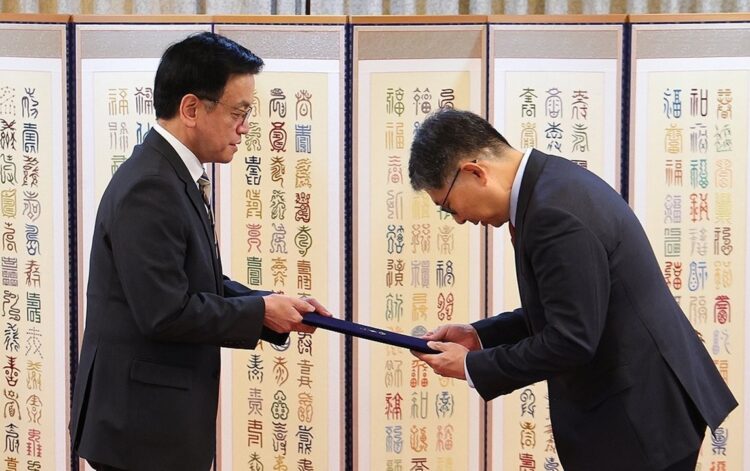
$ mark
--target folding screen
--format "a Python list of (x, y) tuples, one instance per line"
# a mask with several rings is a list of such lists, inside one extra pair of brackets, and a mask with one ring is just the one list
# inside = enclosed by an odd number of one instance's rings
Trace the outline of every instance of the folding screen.
[(69, 403), (69, 355), (68, 288), (67, 181), (66, 16), (2, 15), (0, 20), (0, 200), (2, 227), (2, 277), (0, 281), (2, 294), (3, 369), (2, 462), (7, 469), (66, 469), (69, 465), (67, 430)]
[[(231, 165), (219, 166), (217, 192), (218, 223), (225, 271), (234, 279), (254, 288), (280, 291), (293, 296), (313, 296), (338, 317), (343, 317), (344, 143), (345, 17), (272, 17), (264, 18), (216, 17), (215, 31), (238, 42), (262, 57), (266, 65), (256, 79), (256, 93), (250, 127)], [(287, 344), (281, 347), (262, 342), (254, 351), (224, 350), (222, 361), (221, 449), (219, 470), (270, 469), (329, 470), (344, 469), (344, 419), (343, 336), (320, 329), (312, 335), (293, 333)]]
[[(535, 148), (543, 152), (566, 157), (597, 174), (615, 188), (619, 188), (620, 139), (623, 15), (591, 17), (490, 17), (490, 117), (495, 127), (517, 149)], [(489, 470), (515, 469), (531, 466), (552, 470), (561, 469), (557, 456), (549, 417), (546, 381), (513, 392), (503, 399), (498, 398), (490, 403), (488, 451)], [(489, 286), (488, 295), (489, 316), (520, 307), (512, 246), (504, 228), (490, 230)], [(560, 24), (510, 24), (520, 22), (560, 22)]]
[[(153, 93), (154, 75), (163, 52), (171, 44), (183, 39), (192, 33), (212, 29), (208, 24), (178, 23), (197, 20), (190, 17), (139, 18), (144, 24), (115, 24), (123, 18), (111, 18), (109, 24), (106, 17), (81, 16), (74, 17), (76, 37), (77, 85), (76, 95), (78, 131), (77, 137), (79, 260), (79, 287), (84, 288), (88, 278), (88, 260), (95, 216), (99, 201), (110, 179), (121, 163), (127, 159), (135, 146), (141, 143), (155, 120), (153, 105)], [(82, 289), (79, 302), (81, 316), (85, 311), (85, 290)], [(156, 24), (169, 21), (176, 24)]]
[(83, 331), (85, 316), (85, 297), (93, 228), (99, 201), (113, 173), (131, 154), (134, 146), (141, 143), (154, 122), (153, 95), (154, 76), (162, 53), (171, 44), (183, 39), (193, 32), (210, 30), (210, 24), (194, 24), (200, 17), (139, 17), (143, 24), (133, 24), (131, 17), (126, 18), (131, 24), (118, 24), (126, 19), (88, 16), (74, 17), (75, 29), (77, 132), (77, 166), (78, 260), (79, 338)]
[[(475, 227), (458, 226), (424, 195), (410, 190), (407, 167), (412, 135), (427, 114), (444, 106), (484, 113), (516, 148), (532, 147), (573, 159), (620, 189), (621, 128), (630, 124), (630, 200), (651, 238), (665, 277), (741, 404), (750, 398), (745, 386), (748, 276), (748, 135), (750, 131), (750, 16), (632, 16), (632, 81), (622, 94), (623, 16), (571, 17), (490, 17), (444, 17), (352, 17), (352, 56), (347, 56), (345, 17), (145, 17), (74, 17), (75, 45), (66, 44), (66, 16), (0, 16), (0, 158), (0, 194), (3, 211), (3, 305), (6, 466), (34, 469), (67, 469), (68, 362), (77, 363), (68, 354), (67, 279), (77, 284), (78, 336), (83, 331), (90, 242), (99, 199), (111, 176), (153, 124), (153, 76), (164, 48), (192, 33), (213, 28), (247, 46), (267, 62), (257, 81), (257, 106), (250, 129), (231, 165), (217, 167), (215, 184), (220, 240), (227, 273), (251, 286), (316, 297), (338, 317), (344, 317), (344, 249), (348, 131), (353, 131), (352, 188), (353, 320), (418, 336), (442, 323), (465, 323), (518, 306), (510, 247), (504, 234)], [(264, 343), (254, 352), (223, 351), (218, 469), (344, 469), (353, 450), (353, 469), (562, 469), (554, 452), (544, 385), (537, 384), (490, 403), (486, 442), (484, 403), (465, 383), (438, 377), (407, 351), (359, 340), (353, 341), (353, 436), (346, 433), (342, 336), (318, 329), (312, 336), (292, 334), (290, 343), (278, 350)], [(747, 413), (743, 405), (706, 441), (698, 464), (707, 471), (744, 468)], [(76, 58), (75, 93), (75, 172), (67, 182), (66, 48)], [(67, 204), (75, 209), (78, 273), (68, 273)], [(621, 123), (623, 95), (629, 100), (631, 114)], [(344, 86), (352, 84), (353, 108), (347, 108)]]
[[(484, 114), (486, 17), (454, 17), (353, 18), (353, 179), (354, 321), (418, 336), (443, 323), (465, 323), (479, 319), (483, 310), (482, 237), (478, 226), (458, 226), (447, 213), (441, 213), (425, 193), (414, 193), (409, 184), (408, 169), (409, 151), (414, 132), (428, 113), (448, 106)], [(410, 469), (451, 470), (482, 469), (484, 465), (483, 442), (484, 411), (478, 394), (470, 390), (465, 382), (439, 377), (406, 350), (360, 340), (354, 342), (354, 469)]]
[[(745, 346), (748, 324), (745, 317), (750, 281), (747, 272), (750, 261), (750, 236), (748, 232), (750, 166), (748, 162), (750, 127), (750, 15), (682, 17), (637, 16), (633, 18), (632, 40), (631, 145), (631, 204), (644, 225), (666, 280), (678, 302), (703, 340), (715, 363), (741, 405), (713, 435), (707, 434), (699, 460), (700, 470), (747, 469), (749, 448), (743, 444), (748, 425), (746, 404), (750, 397), (745, 381), (748, 351)], [(686, 23), (701, 20), (702, 24)]]

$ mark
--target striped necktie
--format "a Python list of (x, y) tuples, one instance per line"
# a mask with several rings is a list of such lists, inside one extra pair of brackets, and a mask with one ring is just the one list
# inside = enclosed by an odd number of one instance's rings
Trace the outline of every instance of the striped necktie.
[(207, 175), (204, 171), (197, 181), (204, 203), (206, 206), (210, 222), (213, 228), (214, 224), (214, 219), (213, 212), (211, 206), (211, 182)]
[(216, 256), (220, 261), (220, 252), (218, 244), (218, 238), (216, 233), (214, 217), (211, 205), (211, 182), (204, 170), (204, 172), (198, 180), (197, 180), (204, 204), (205, 204), (214, 239), (214, 247)]
[(515, 248), (515, 229), (514, 225), (509, 222), (508, 223), (508, 227), (511, 239), (512, 244)]

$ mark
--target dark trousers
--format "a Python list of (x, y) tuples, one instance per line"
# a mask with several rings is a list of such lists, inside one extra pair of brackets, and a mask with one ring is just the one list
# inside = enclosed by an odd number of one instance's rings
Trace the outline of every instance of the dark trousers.
[(698, 450), (679, 462), (673, 464), (664, 469), (664, 471), (695, 471), (696, 467), (697, 460), (699, 455), (699, 450)]
[(93, 462), (87, 460), (87, 461), (91, 467), (95, 469), (97, 471), (128, 471), (121, 468), (117, 468), (112, 466), (107, 465)]
[(695, 471), (697, 462), (699, 456), (701, 444), (703, 441), (707, 427), (706, 423), (699, 411), (682, 386), (680, 386), (684, 400), (689, 404), (690, 410), (690, 416), (695, 430), (700, 439), (698, 443), (698, 449), (681, 460), (665, 468), (663, 471)]

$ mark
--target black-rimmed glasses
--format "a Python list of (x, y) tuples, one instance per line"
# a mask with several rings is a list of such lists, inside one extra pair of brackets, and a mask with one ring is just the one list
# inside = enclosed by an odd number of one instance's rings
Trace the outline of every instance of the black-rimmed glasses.
[[(460, 165), (453, 178), (446, 194), (442, 202), (439, 206), (439, 209), (444, 212), (455, 216), (456, 212), (446, 205), (446, 203), (454, 185), (462, 169)], [(478, 159), (475, 159), (470, 162), (476, 163)]]
[(231, 114), (236, 121), (241, 121), (244, 126), (248, 126), (253, 109), (251, 106), (246, 109), (240, 108), (224, 103), (219, 100), (205, 98), (205, 100), (218, 104), (222, 105), (235, 111)]

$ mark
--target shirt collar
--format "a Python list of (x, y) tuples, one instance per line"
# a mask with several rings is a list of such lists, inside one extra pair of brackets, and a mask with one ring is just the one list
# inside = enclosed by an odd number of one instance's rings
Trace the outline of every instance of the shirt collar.
[(173, 148), (177, 153), (187, 168), (193, 180), (197, 186), (197, 181), (203, 174), (205, 170), (195, 154), (178, 139), (167, 130), (156, 122), (153, 125), (153, 129), (157, 131)]
[(521, 184), (525, 170), (532, 148), (528, 148), (524, 153), (512, 185), (510, 204), (510, 222), (515, 228), (516, 224), (516, 217), (519, 193)]

